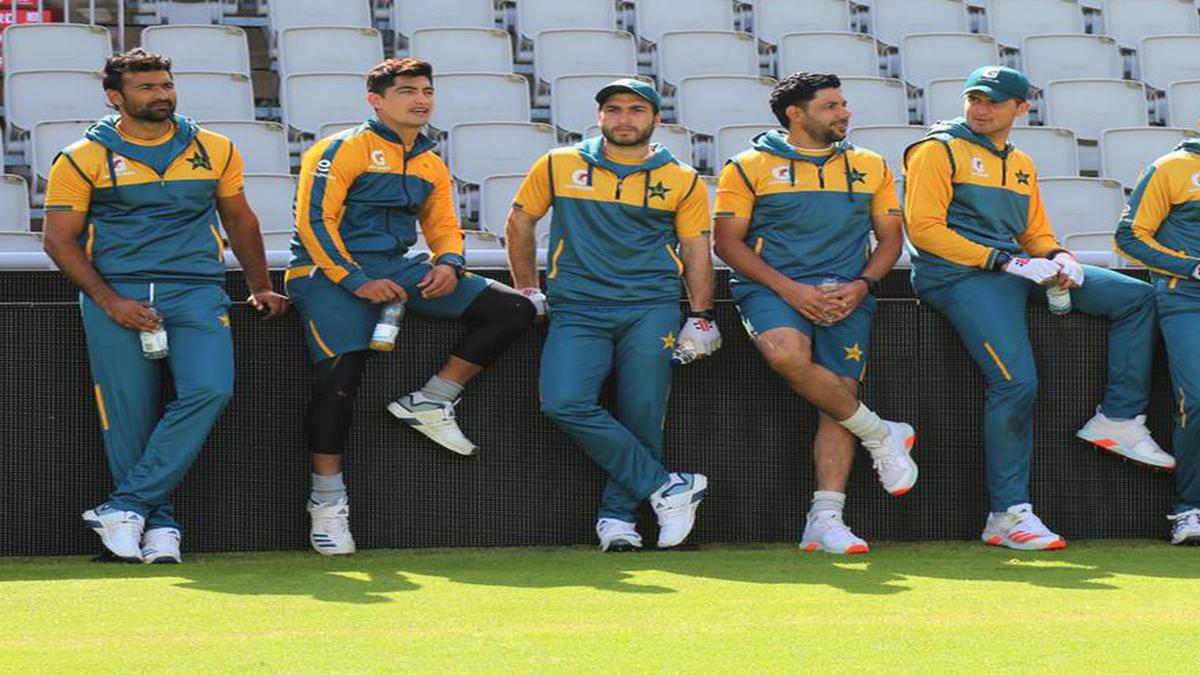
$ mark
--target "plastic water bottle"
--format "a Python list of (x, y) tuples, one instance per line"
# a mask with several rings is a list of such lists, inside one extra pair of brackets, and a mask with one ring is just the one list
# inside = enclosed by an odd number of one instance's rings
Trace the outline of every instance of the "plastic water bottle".
[[(840, 278), (833, 276), (827, 276), (821, 280), (817, 287), (824, 293), (838, 290), (842, 286), (843, 282)], [(826, 320), (815, 322), (817, 326), (827, 327), (832, 326), (837, 322)]]
[(1070, 313), (1072, 309), (1072, 301), (1069, 290), (1061, 288), (1057, 285), (1052, 285), (1047, 288), (1046, 292), (1049, 309), (1054, 315), (1064, 315)]
[(691, 340), (686, 340), (679, 343), (673, 350), (671, 360), (673, 365), (685, 365), (697, 359), (698, 355)]
[(159, 360), (167, 357), (169, 353), (168, 338), (165, 323), (154, 307), (150, 305), (149, 309), (158, 320), (157, 326), (152, 330), (139, 332), (140, 340), (144, 357), (151, 360)]
[(379, 319), (374, 329), (370, 344), (372, 350), (384, 352), (389, 352), (394, 350), (400, 327), (400, 323), (405, 313), (405, 305), (401, 302), (395, 301), (386, 305), (381, 311)]

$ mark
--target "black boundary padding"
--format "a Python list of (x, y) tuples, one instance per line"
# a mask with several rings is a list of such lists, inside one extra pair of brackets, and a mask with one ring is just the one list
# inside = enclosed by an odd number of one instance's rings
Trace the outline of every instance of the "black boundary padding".
[[(402, 426), (383, 411), (386, 402), (419, 386), (438, 367), (464, 328), (456, 322), (407, 317), (398, 351), (371, 359), (360, 394), (346, 460), (353, 531), (360, 548), (594, 544), (594, 515), (602, 483), (600, 471), (538, 412), (537, 365), (546, 325), (531, 330), (467, 390), (459, 409), (461, 427), (482, 449), (479, 457), (459, 458)], [(56, 272), (1, 272), (0, 282), (0, 463), (0, 555), (95, 554), (99, 539), (80, 523), (80, 513), (101, 501), (111, 485), (103, 456), (75, 290)], [(725, 345), (717, 356), (677, 369), (666, 429), (667, 466), (708, 473), (711, 483), (691, 543), (797, 541), (814, 480), (810, 454), (817, 414), (769, 371), (740, 326), (722, 273), (717, 314)], [(921, 479), (909, 495), (891, 498), (878, 486), (865, 453), (860, 453), (852, 473), (846, 519), (868, 540), (970, 539), (979, 536), (986, 510), (981, 442), (982, 379), (943, 317), (914, 300), (903, 271), (886, 278), (874, 328), (864, 399), (884, 417), (909, 421), (917, 428)], [(232, 309), (237, 361), (237, 393), (177, 496), (188, 552), (299, 549), (306, 548), (308, 472), (301, 421), (312, 378), (297, 314), (262, 323), (244, 303)], [(1034, 304), (1028, 316), (1040, 375), (1032, 488), (1036, 509), (1053, 528), (1068, 537), (1165, 537), (1172, 478), (1127, 465), (1076, 440), (1072, 434), (1092, 413), (1103, 388), (1106, 322), (1080, 314), (1056, 317)], [(1161, 348), (1156, 360), (1149, 426), (1161, 444), (1169, 448), (1173, 402)], [(236, 301), (246, 294), (240, 274), (231, 274), (227, 288)], [(654, 542), (653, 515), (645, 511), (642, 531), (648, 546)]]

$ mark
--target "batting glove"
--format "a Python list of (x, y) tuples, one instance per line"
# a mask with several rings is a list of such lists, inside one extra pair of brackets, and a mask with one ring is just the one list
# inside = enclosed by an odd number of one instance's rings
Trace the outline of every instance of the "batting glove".
[(1041, 258), (1014, 257), (1004, 266), (1003, 271), (1032, 281), (1037, 284), (1043, 284), (1057, 276), (1061, 268), (1060, 264), (1054, 261)]
[(548, 311), (547, 298), (539, 288), (533, 287), (519, 289), (520, 294), (522, 295), (532, 303), (536, 311), (537, 316), (545, 316)]
[(1051, 260), (1061, 266), (1060, 274), (1067, 277), (1077, 286), (1082, 286), (1084, 282), (1084, 270), (1072, 254), (1065, 252), (1058, 252)]

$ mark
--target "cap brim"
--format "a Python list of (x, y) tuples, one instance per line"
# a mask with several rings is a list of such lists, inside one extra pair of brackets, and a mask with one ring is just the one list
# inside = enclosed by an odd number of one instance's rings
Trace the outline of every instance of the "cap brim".
[(1000, 91), (985, 85), (976, 85), (963, 90), (962, 95), (964, 96), (972, 92), (979, 92), (988, 96), (992, 101), (999, 102), (1003, 102), (1017, 97), (1014, 95)]

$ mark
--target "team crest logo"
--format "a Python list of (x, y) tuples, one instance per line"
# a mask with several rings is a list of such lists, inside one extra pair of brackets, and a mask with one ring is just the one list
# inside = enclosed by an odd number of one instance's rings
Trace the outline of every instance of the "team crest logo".
[(198, 150), (186, 160), (191, 164), (193, 170), (202, 168), (204, 169), (211, 170), (212, 166), (208, 156)]
[(981, 157), (976, 156), (971, 159), (972, 171), (979, 176), (986, 176), (988, 175), (985, 169), (984, 162)]
[(1200, 189), (1200, 173), (1196, 173), (1191, 176), (1190, 180), (1193, 186)]
[(790, 182), (791, 175), (790, 172), (790, 167), (786, 165), (782, 165), (776, 167), (771, 170), (771, 174), (776, 182)]
[(593, 186), (589, 184), (587, 169), (581, 169), (574, 171), (571, 175), (571, 183), (568, 187), (576, 189), (589, 190), (593, 189)]
[(981, 75), (982, 78), (994, 80), (998, 78), (1000, 72), (1000, 68), (991, 68), (984, 71)]
[(384, 151), (380, 149), (376, 149), (371, 152), (371, 160), (374, 165), (383, 167), (387, 164)]

